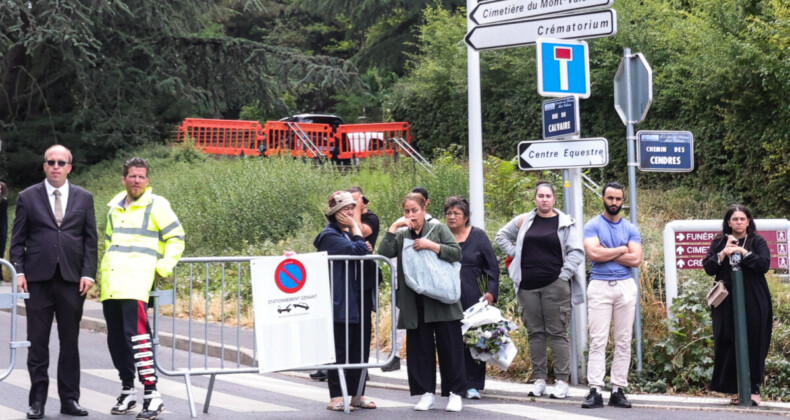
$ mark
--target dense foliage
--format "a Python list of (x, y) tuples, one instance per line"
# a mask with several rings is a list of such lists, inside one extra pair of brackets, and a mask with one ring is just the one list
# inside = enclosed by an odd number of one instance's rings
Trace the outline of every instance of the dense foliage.
[[(726, 192), (754, 207), (761, 216), (786, 216), (790, 209), (790, 195), (774, 193), (790, 189), (790, 80), (790, 7), (785, 1), (769, 0), (748, 2), (709, 0), (683, 1), (647, 0), (615, 3), (618, 14), (618, 35), (590, 41), (592, 95), (581, 104), (582, 137), (608, 137), (611, 163), (604, 169), (590, 171), (595, 179), (625, 178), (626, 164), (625, 128), (613, 108), (613, 79), (625, 48), (644, 53), (653, 68), (654, 100), (646, 120), (635, 129), (690, 130), (695, 136), (695, 171), (687, 175), (640, 173), (638, 182), (643, 186), (670, 186), (678, 183)], [(466, 29), (465, 14), (441, 8), (427, 8), (418, 39), (419, 51), (410, 57), (408, 74), (397, 83), (383, 102), (395, 119), (411, 121), (418, 144), (424, 151), (451, 143), (465, 144), (467, 136), (466, 47), (461, 41)], [(481, 53), (484, 149), (503, 158), (513, 157), (518, 141), (541, 138), (540, 98), (536, 92), (535, 48), (519, 48)]]
[(7, 174), (13, 183), (24, 186), (37, 176), (41, 153), (49, 144), (62, 143), (74, 150), (77, 169), (106, 158), (119, 149), (166, 139), (185, 116), (231, 116), (246, 104), (257, 102), (263, 110), (286, 112), (286, 97), (317, 92), (324, 97), (357, 84), (356, 69), (350, 62), (338, 58), (307, 55), (297, 50), (229, 36), (215, 23), (235, 14), (259, 10), (263, 7), (259, 0), (230, 0), (222, 2), (168, 1), (43, 1), (7, 0), (0, 9), (0, 127), (7, 164)]

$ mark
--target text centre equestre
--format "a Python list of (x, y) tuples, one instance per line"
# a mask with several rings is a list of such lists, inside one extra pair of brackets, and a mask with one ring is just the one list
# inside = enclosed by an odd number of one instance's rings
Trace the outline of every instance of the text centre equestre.
[(578, 149), (566, 148), (561, 148), (553, 150), (527, 150), (527, 154), (526, 158), (530, 159), (563, 158), (594, 157), (598, 157), (603, 158), (606, 154), (606, 149), (599, 147), (589, 147)]

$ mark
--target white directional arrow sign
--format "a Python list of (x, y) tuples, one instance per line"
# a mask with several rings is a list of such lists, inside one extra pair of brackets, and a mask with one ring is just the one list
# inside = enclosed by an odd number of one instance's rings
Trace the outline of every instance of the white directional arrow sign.
[(684, 251), (684, 248), (682, 246), (678, 246), (676, 249), (676, 253), (679, 255), (683, 255)]
[(589, 138), (587, 139), (551, 141), (544, 140), (520, 142), (518, 146), (519, 168), (525, 170), (560, 169), (579, 167), (602, 167), (607, 165), (609, 160), (608, 151), (608, 141), (604, 138)]
[(681, 259), (677, 261), (677, 267), (682, 268), (686, 265), (685, 264), (684, 260)]
[(472, 28), (465, 38), (467, 44), (476, 50), (495, 49), (531, 45), (535, 44), (538, 38), (573, 39), (587, 39), (612, 36), (617, 33), (617, 17), (614, 9), (604, 9), (606, 10), (568, 15), (551, 16), (544, 18), (479, 26)]
[(679, 233), (676, 235), (676, 239), (679, 241), (683, 241), (685, 239), (685, 235), (683, 233)]
[(481, 25), (547, 15), (567, 13), (576, 10), (587, 10), (611, 6), (614, 0), (587, 0), (579, 1), (568, 4), (568, 1), (556, 0), (552, 1), (546, 0), (494, 0), (479, 3), (470, 14), (470, 18), (474, 23)]

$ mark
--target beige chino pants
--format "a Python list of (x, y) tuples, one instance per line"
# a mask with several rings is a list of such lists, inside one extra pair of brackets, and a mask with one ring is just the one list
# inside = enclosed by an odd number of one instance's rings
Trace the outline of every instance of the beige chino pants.
[(631, 360), (631, 345), (637, 295), (637, 288), (633, 278), (616, 281), (591, 280), (587, 287), (588, 321), (590, 339), (587, 377), (589, 385), (603, 388), (606, 369), (606, 357), (605, 353), (608, 341), (610, 326), (613, 322), (614, 354), (611, 370), (611, 377), (610, 381), (613, 389), (618, 386), (625, 388), (628, 384), (628, 376)]

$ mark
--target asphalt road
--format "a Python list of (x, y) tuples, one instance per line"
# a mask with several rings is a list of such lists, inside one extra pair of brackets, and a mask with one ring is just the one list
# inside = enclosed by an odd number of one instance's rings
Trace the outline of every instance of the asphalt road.
[[(417, 398), (409, 396), (403, 374), (399, 378), (383, 376), (376, 370), (371, 372), (372, 380), (366, 394), (380, 406), (375, 410), (358, 410), (348, 415), (354, 418), (432, 418), (475, 419), (479, 418), (504, 419), (512, 418), (593, 420), (598, 419), (693, 419), (708, 420), (777, 418), (776, 413), (732, 408), (717, 409), (693, 407), (682, 409), (636, 407), (630, 410), (610, 408), (582, 410), (577, 399), (562, 401), (509, 396), (486, 396), (481, 400), (474, 401), (464, 400), (464, 410), (459, 413), (448, 413), (443, 410), (447, 400), (438, 396), (435, 409), (428, 412), (412, 411)], [(203, 413), (203, 403), (209, 383), (208, 377), (193, 377), (191, 381), (198, 419), (293, 419), (342, 418), (346, 414), (327, 411), (325, 407), (329, 399), (326, 383), (311, 382), (304, 371), (263, 375), (252, 373), (217, 376), (208, 413)], [(90, 418), (134, 418), (130, 416), (110, 416), (109, 410), (115, 402), (120, 386), (106, 349), (106, 334), (82, 329), (80, 340), (82, 368), (82, 394), (80, 403), (90, 411)], [(17, 352), (16, 367), (8, 378), (0, 383), (0, 419), (22, 419), (26, 410), (29, 380), (25, 366), (27, 351), (23, 348)], [(184, 378), (160, 376), (159, 390), (164, 396), (166, 411), (160, 418), (171, 419), (190, 419), (190, 411)], [(10, 313), (0, 311), (0, 374), (6, 371), (10, 358), (8, 342)], [(60, 414), (55, 375), (57, 358), (53, 356), (50, 368), (51, 377), (49, 399), (46, 406), (47, 418), (66, 418)], [(188, 360), (188, 352), (174, 351), (176, 365), (185, 366)], [(58, 342), (54, 327), (51, 338), (51, 354), (57, 354)], [(22, 340), (25, 336), (25, 317), (20, 317), (18, 324)], [(160, 353), (169, 362), (172, 356), (170, 348), (163, 348)], [(199, 365), (203, 364), (204, 355), (192, 355), (192, 360)]]

